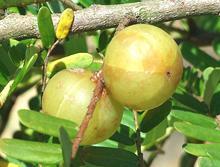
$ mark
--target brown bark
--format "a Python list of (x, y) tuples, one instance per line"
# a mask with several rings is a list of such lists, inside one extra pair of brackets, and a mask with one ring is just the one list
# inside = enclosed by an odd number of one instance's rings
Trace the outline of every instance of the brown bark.
[[(218, 15), (220, 12), (220, 0), (156, 0), (148, 0), (144, 2), (133, 3), (114, 5), (94, 5), (88, 8), (81, 10), (75, 11), (75, 19), (74, 23), (72, 27), (72, 32), (83, 32), (113, 27), (117, 27), (119, 23), (129, 17), (131, 19), (129, 24), (142, 23), (155, 23), (159, 22), (179, 19), (184, 17), (191, 16), (209, 14), (213, 14)], [(28, 15), (24, 16), (12, 14), (6, 17), (0, 21), (0, 41), (11, 38), (22, 38), (39, 37), (39, 34), (37, 26), (37, 20), (35, 16)], [(53, 15), (53, 20), (55, 26), (58, 23), (59, 15)]]

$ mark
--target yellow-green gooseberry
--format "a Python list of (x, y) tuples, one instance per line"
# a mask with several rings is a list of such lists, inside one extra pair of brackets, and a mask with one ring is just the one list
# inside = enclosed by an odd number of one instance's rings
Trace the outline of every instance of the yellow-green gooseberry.
[(106, 87), (112, 97), (125, 106), (126, 106), (135, 110), (148, 110), (157, 107), (166, 101), (174, 92), (181, 78), (183, 69), (183, 65), (181, 53), (176, 43), (169, 34), (156, 26), (144, 24), (137, 24), (125, 28), (115, 35), (107, 47), (106, 54), (104, 59), (103, 74)]
[[(91, 100), (96, 84), (96, 82), (92, 80), (93, 73), (87, 70), (79, 69), (73, 70), (67, 69), (59, 72), (52, 77), (49, 81), (47, 85), (43, 94), (42, 105), (42, 109), (44, 113), (65, 119), (75, 122), (79, 127), (88, 109), (88, 106)], [(119, 126), (122, 116), (123, 106), (111, 98), (105, 90), (104, 90), (101, 97), (96, 106), (93, 115), (85, 132), (85, 134), (82, 140), (81, 145), (89, 145), (93, 144), (98, 143), (107, 139), (112, 136)]]

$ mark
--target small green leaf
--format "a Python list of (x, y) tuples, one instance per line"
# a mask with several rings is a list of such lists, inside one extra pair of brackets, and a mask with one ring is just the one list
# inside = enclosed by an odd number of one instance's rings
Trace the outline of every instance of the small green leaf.
[(50, 135), (57, 137), (59, 137), (59, 129), (61, 126), (65, 128), (71, 138), (75, 137), (75, 136), (77, 132), (78, 128), (75, 123), (74, 123), (70, 121), (47, 115), (42, 113), (30, 110), (19, 110), (18, 113), (21, 123), (28, 127), (33, 129), (38, 132), (45, 134)]
[(135, 131), (134, 122), (133, 116), (133, 112), (130, 110), (126, 108), (123, 113), (123, 115), (122, 119), (121, 124), (128, 126), (130, 128)]
[(165, 119), (156, 126), (145, 134), (145, 138), (142, 144), (145, 148), (146, 149), (147, 149), (159, 142), (166, 136), (166, 131), (168, 127), (168, 123), (167, 119)]
[(36, 61), (38, 56), (36, 48), (34, 46), (30, 46), (32, 47), (27, 48), (26, 53), (26, 57), (25, 61), (23, 65), (17, 72), (14, 79), (10, 80), (4, 88), (0, 93), (0, 108), (2, 107), (6, 100), (8, 96), (10, 96), (16, 89), (19, 83), (23, 80), (25, 76), (29, 71)]
[(180, 87), (179, 86), (173, 96), (174, 100), (180, 103), (185, 106), (188, 110), (201, 113), (206, 113), (208, 112), (208, 108), (206, 104), (203, 102), (201, 102), (197, 99), (191, 94), (187, 92), (183, 89)]
[(204, 76), (205, 81), (205, 85), (203, 97), (205, 102), (206, 102), (207, 105), (210, 105), (211, 100), (215, 90), (220, 80), (220, 68), (214, 68), (210, 67), (205, 70), (204, 74), (206, 74), (206, 76)]
[(204, 157), (200, 157), (198, 160), (198, 166), (201, 167), (219, 167), (220, 165), (220, 160), (219, 160), (212, 158)]
[(143, 116), (143, 118), (140, 125), (140, 128), (142, 132), (147, 132), (154, 128), (155, 127), (163, 121), (167, 116), (170, 112), (171, 111), (172, 103), (169, 101), (166, 102), (160, 106), (156, 108), (146, 112), (145, 113)]
[(62, 153), (64, 161), (64, 167), (70, 167), (71, 163), (71, 158), (72, 144), (68, 134), (64, 128), (62, 126), (60, 129), (60, 134), (59, 138), (61, 145), (62, 149)]
[(54, 74), (63, 69), (72, 68), (86, 68), (90, 66), (92, 64), (93, 60), (93, 56), (91, 54), (85, 53), (78, 53), (76, 54), (75, 54), (59, 59), (49, 63), (48, 66), (47, 71), (47, 75), (50, 76), (54, 75)]
[(94, 72), (95, 72), (99, 71), (102, 67), (103, 65), (103, 61), (101, 60), (93, 60), (92, 64), (88, 67), (86, 69), (90, 70)]
[(201, 114), (195, 113), (179, 110), (172, 110), (170, 114), (170, 116), (174, 117), (180, 120), (184, 121), (197, 125), (204, 127), (211, 128), (216, 128), (218, 124), (216, 122), (213, 118), (206, 116), (205, 116)]
[(72, 35), (70, 34), (66, 40), (65, 40), (63, 45), (65, 54), (66, 56), (78, 53), (87, 53), (88, 51), (88, 49), (86, 39), (86, 35), (84, 34), (76, 34)]
[(197, 46), (189, 42), (183, 42), (181, 45), (181, 50), (184, 58), (197, 68), (201, 69), (199, 70), (203, 70), (209, 66), (216, 67), (220, 65), (220, 62), (217, 61), (206, 53), (198, 48)]
[(49, 1), (46, 3), (48, 7), (51, 11), (53, 13), (62, 13), (64, 10), (65, 9), (63, 3), (60, 1)]
[(109, 148), (101, 147), (86, 147), (88, 148), (84, 148), (79, 152), (79, 156), (83, 158), (83, 161), (89, 163), (93, 165), (107, 167), (117, 167), (120, 163), (120, 167), (127, 167), (129, 166), (134, 167), (138, 167), (138, 160), (137, 156), (133, 153), (120, 149)]
[(39, 163), (52, 164), (58, 163), (62, 161), (62, 152), (60, 146), (61, 145), (45, 143), (35, 142), (26, 141), (14, 139), (0, 139), (0, 151), (10, 157), (24, 161), (29, 162)]
[(208, 157), (212, 157), (220, 160), (220, 156), (219, 152), (220, 148), (220, 144), (193, 144), (189, 143), (191, 144), (187, 144), (183, 146), (183, 147), (186, 152), (196, 156)]
[(38, 14), (38, 26), (40, 34), (41, 39), (44, 47), (48, 48), (52, 45), (55, 40), (55, 33), (52, 20), (50, 12), (48, 8), (46, 7), (41, 7)]
[(125, 145), (134, 145), (135, 143), (133, 139), (132, 138), (133, 133), (134, 135), (134, 131), (127, 126), (121, 124), (119, 128), (115, 133), (110, 139), (116, 141)]
[(189, 137), (200, 140), (205, 141), (215, 142), (220, 143), (220, 131), (215, 129), (207, 128), (196, 125), (190, 124), (191, 123), (181, 122), (175, 122), (174, 125), (175, 129), (181, 133), (182, 133), (188, 137)]
[(196, 23), (196, 26), (204, 31), (218, 33), (216, 32), (220, 32), (219, 29), (220, 31), (220, 20), (218, 16), (210, 15), (206, 15), (204, 16), (198, 16), (193, 18), (195, 23)]
[(94, 146), (101, 147), (105, 147), (114, 148), (118, 148), (118, 142), (108, 139), (106, 140), (104, 140), (104, 141), (100, 143), (94, 144)]
[[(0, 54), (1, 52), (0, 61), (0, 65), (3, 64), (4, 66), (4, 71), (7, 71), (9, 76), (10, 73), (10, 75), (14, 74), (17, 68), (11, 59), (9, 54), (8, 51), (9, 50), (6, 50), (3, 46), (3, 44), (0, 44)], [(0, 68), (2, 68), (1, 66)]]
[(9, 95), (13, 93), (13, 92), (17, 87), (18, 84), (22, 81), (25, 76), (29, 71), (32, 67), (36, 61), (38, 56), (37, 51), (37, 49), (33, 46), (26, 48), (26, 50), (25, 61), (23, 66), (17, 73), (13, 83), (10, 89)]

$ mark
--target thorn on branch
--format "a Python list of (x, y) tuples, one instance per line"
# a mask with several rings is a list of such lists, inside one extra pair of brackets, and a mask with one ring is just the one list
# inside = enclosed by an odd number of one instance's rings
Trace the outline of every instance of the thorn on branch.
[(74, 159), (76, 155), (79, 148), (79, 145), (82, 140), (83, 137), (86, 130), (88, 126), (89, 122), (91, 119), (97, 103), (99, 100), (101, 98), (104, 87), (104, 82), (103, 78), (102, 71), (99, 71), (92, 79), (96, 78), (96, 86), (93, 93), (93, 97), (91, 99), (90, 103), (88, 107), (87, 113), (86, 113), (84, 118), (81, 124), (78, 132), (73, 142), (72, 149), (72, 157), (71, 155), (72, 160)]

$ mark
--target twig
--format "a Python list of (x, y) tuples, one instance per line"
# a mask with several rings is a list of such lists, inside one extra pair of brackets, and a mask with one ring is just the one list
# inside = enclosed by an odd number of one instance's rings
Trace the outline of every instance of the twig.
[(57, 39), (49, 49), (45, 58), (43, 66), (43, 70), (42, 74), (43, 72), (42, 77), (42, 95), (44, 91), (46, 86), (47, 74), (46, 76), (48, 62), (49, 58), (49, 56), (53, 50), (56, 46), (58, 44), (59, 44), (60, 41), (58, 40)]
[[(218, 15), (220, 12), (220, 0), (195, 0), (197, 1), (189, 0), (149, 0), (141, 2), (124, 4), (114, 5), (93, 5), (88, 8), (76, 11), (74, 23), (71, 30), (73, 32), (85, 32), (89, 31), (109, 28), (118, 26), (118, 24), (128, 16), (132, 17), (130, 24), (141, 23), (155, 23), (167, 21), (180, 19), (186, 17), (199, 15), (212, 14)], [(23, 16), (14, 14), (10, 14), (0, 21), (0, 41), (11, 38), (22, 38), (39, 37), (39, 32), (37, 26), (37, 21), (36, 16), (29, 15)], [(52, 16), (54, 25), (57, 25), (60, 15), (54, 14)]]
[(143, 158), (143, 154), (141, 150), (141, 139), (139, 125), (138, 120), (137, 111), (133, 110), (134, 120), (136, 132), (136, 138), (135, 142), (136, 144), (137, 152), (139, 159), (139, 167), (145, 167)]
[(82, 7), (76, 4), (70, 0), (60, 0), (61, 2), (71, 8), (75, 11), (75, 10), (79, 10), (83, 8)]
[(120, 22), (116, 29), (115, 35), (116, 34), (120, 31), (122, 30), (127, 26), (128, 26), (131, 21), (131, 18), (127, 17), (121, 22)]
[(88, 110), (81, 124), (78, 132), (75, 139), (74, 139), (72, 147), (72, 154), (71, 158), (74, 159), (78, 150), (80, 142), (81, 142), (85, 132), (88, 126), (90, 119), (91, 119), (97, 103), (101, 97), (104, 87), (104, 82), (103, 78), (102, 71), (101, 71), (97, 73), (97, 81), (96, 86), (94, 91), (93, 96), (88, 107)]

